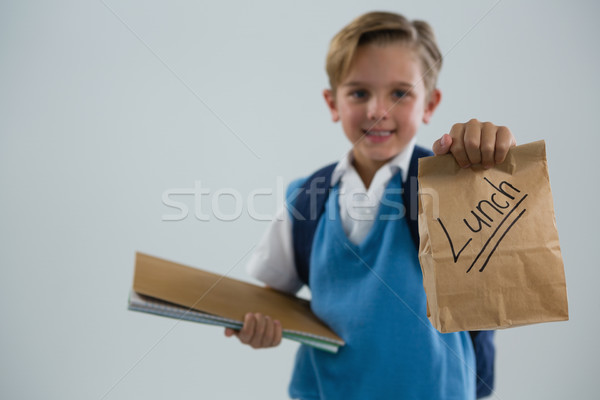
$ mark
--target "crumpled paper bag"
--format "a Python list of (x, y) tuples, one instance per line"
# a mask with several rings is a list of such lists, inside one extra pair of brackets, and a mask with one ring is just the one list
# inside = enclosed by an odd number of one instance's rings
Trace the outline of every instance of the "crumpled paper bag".
[(544, 140), (512, 148), (504, 162), (488, 170), (476, 166), (464, 169), (459, 167), (452, 154), (419, 159), (419, 222), (420, 244), (419, 256), (428, 306), (428, 316), (434, 327), (443, 333), (467, 330), (486, 330), (568, 319), (566, 284), (549, 181)]

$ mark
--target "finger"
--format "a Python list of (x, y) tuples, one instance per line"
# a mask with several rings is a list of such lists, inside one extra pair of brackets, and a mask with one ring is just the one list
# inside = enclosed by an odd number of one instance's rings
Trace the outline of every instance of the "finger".
[(433, 151), (435, 155), (442, 155), (448, 153), (450, 149), (450, 147), (452, 143), (452, 137), (448, 134), (444, 134), (441, 138), (435, 141), (432, 147), (432, 151)]
[(482, 125), (481, 144), (480, 146), (481, 150), (481, 162), (484, 168), (488, 169), (492, 167), (495, 163), (495, 158), (496, 136), (498, 127), (491, 123), (487, 122)]
[(481, 125), (478, 120), (472, 119), (466, 125), (464, 137), (464, 143), (465, 151), (468, 157), (470, 164), (477, 164), (481, 163), (481, 149), (480, 151), (482, 129)]
[(464, 138), (465, 124), (454, 124), (450, 132), (450, 135), (452, 139), (452, 143), (450, 147), (450, 151), (454, 156), (457, 162), (461, 167), (465, 168), (470, 165), (467, 155), (464, 148)]
[(516, 146), (516, 141), (512, 133), (508, 128), (504, 126), (499, 126), (496, 136), (495, 151), (495, 163), (502, 163), (505, 159), (507, 155), (510, 148)]
[(266, 326), (265, 317), (259, 313), (254, 314), (256, 324), (254, 334), (250, 342), (250, 345), (255, 348), (260, 348), (262, 344), (262, 341)]
[(283, 330), (280, 321), (276, 320), (274, 322), (275, 334), (273, 342), (273, 346), (277, 346), (281, 343)]
[(255, 331), (256, 323), (254, 315), (251, 313), (246, 313), (244, 320), (244, 324), (242, 328), (237, 335), (240, 341), (245, 344), (250, 344), (250, 343), (255, 335)]
[(442, 139), (440, 138), (434, 142), (432, 146), (432, 150), (435, 155), (440, 155), (445, 154), (443, 147), (443, 146), (441, 143)]
[(265, 329), (264, 334), (262, 340), (261, 347), (272, 347), (273, 345), (274, 336), (275, 332), (275, 327), (273, 322), (269, 316), (265, 316)]
[(225, 328), (225, 332), (224, 332), (226, 337), (230, 337), (237, 334), (237, 331), (231, 328)]

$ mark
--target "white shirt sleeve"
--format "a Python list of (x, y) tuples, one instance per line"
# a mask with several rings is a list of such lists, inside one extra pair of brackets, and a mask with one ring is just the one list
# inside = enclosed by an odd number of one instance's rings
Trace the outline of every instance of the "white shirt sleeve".
[(294, 294), (303, 286), (297, 274), (295, 266), (292, 239), (292, 222), (289, 213), (285, 207), (279, 211), (274, 219), (270, 224), (249, 260), (246, 266), (247, 273), (253, 277), (263, 282), (267, 285), (275, 289)]

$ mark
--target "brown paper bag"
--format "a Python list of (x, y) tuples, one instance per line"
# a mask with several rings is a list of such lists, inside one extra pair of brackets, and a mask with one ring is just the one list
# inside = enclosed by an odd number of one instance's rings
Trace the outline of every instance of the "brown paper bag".
[(428, 306), (428, 316), (433, 326), (441, 332), (496, 329), (543, 322), (568, 320), (566, 285), (549, 181), (544, 142), (539, 141), (510, 149), (506, 161), (489, 170), (476, 166), (465, 169), (460, 168), (452, 155), (428, 157), (419, 160), (419, 219), (420, 249), (419, 254)]

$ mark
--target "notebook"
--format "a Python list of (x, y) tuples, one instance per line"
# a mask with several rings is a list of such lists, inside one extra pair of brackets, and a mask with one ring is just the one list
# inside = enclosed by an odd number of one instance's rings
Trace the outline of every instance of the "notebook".
[(244, 316), (248, 312), (260, 312), (280, 321), (283, 329), (283, 337), (329, 352), (336, 353), (345, 342), (313, 314), (308, 301), (270, 288), (262, 287), (199, 269), (172, 262), (137, 252), (133, 286), (127, 306), (130, 310), (222, 327), (241, 328)]

